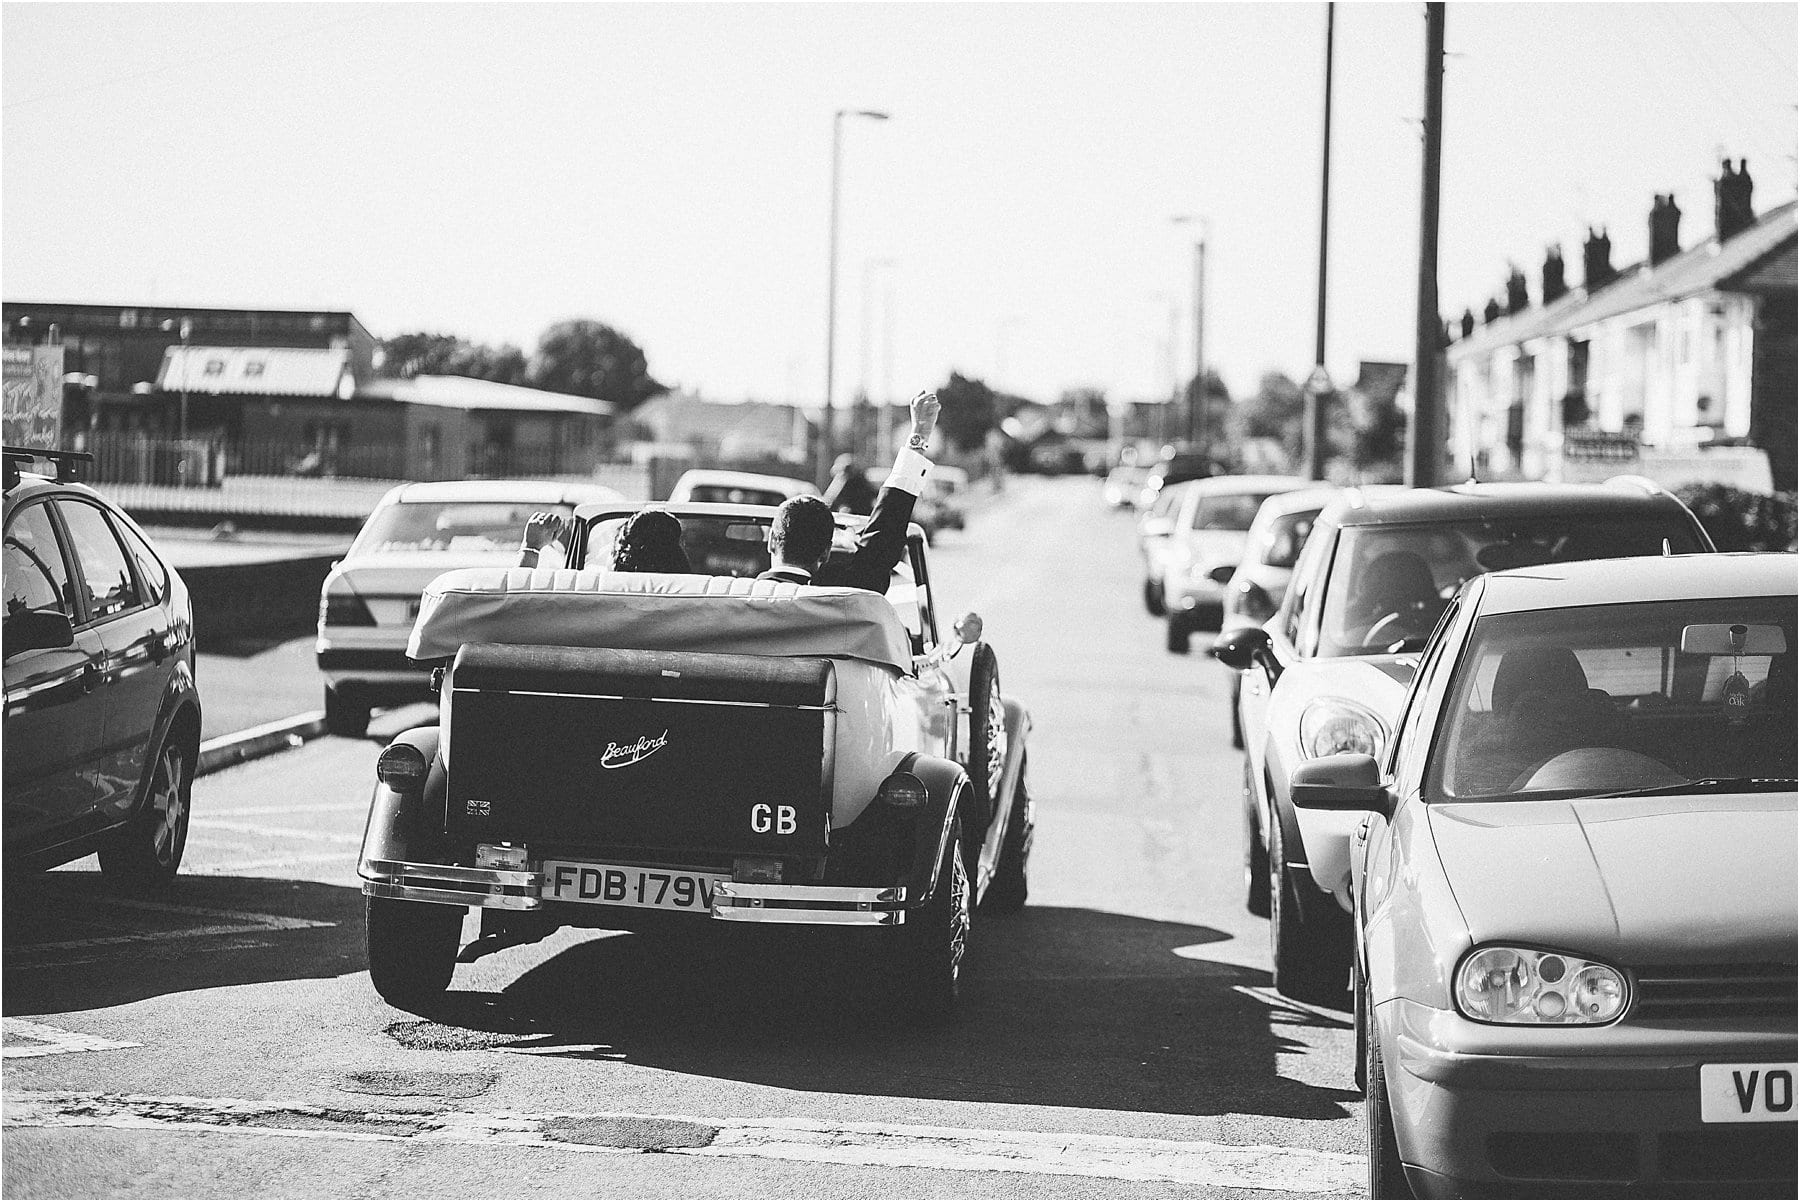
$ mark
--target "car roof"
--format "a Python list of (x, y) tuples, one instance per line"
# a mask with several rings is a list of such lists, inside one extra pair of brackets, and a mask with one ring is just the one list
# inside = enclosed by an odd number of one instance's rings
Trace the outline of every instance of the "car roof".
[(83, 483), (71, 480), (57, 481), (40, 473), (21, 471), (18, 484), (5, 492), (5, 506), (9, 510), (20, 502), (42, 495), (60, 493), (80, 495), (93, 499), (109, 506), (114, 506), (103, 494)]
[(1800, 558), (1791, 553), (1716, 553), (1630, 558), (1545, 564), (1487, 574), (1479, 607), (1482, 614), (1645, 602), (1761, 596), (1795, 596), (1800, 585)]
[(1338, 496), (1341, 490), (1333, 485), (1320, 485), (1315, 487), (1300, 488), (1271, 495), (1262, 503), (1257, 516), (1260, 521), (1291, 513), (1306, 511), (1318, 512)]
[(1355, 487), (1347, 489), (1324, 510), (1323, 519), (1342, 526), (1461, 520), (1570, 513), (1641, 513), (1648, 509), (1685, 509), (1677, 499), (1646, 481), (1622, 480), (1599, 484), (1559, 484), (1540, 482), (1498, 483), (1466, 483), (1442, 488), (1412, 489), (1394, 486)]
[(388, 494), (384, 501), (390, 503), (509, 502), (524, 504), (580, 504), (586, 502), (624, 501), (624, 496), (618, 490), (594, 483), (533, 480), (464, 480), (410, 483), (399, 487)]
[(1298, 477), (1275, 475), (1225, 475), (1208, 477), (1188, 482), (1194, 492), (1210, 494), (1231, 494), (1279, 491), (1283, 492), (1303, 488), (1313, 482)]
[(677, 479), (675, 488), (679, 489), (684, 485), (706, 484), (749, 489), (758, 488), (784, 491), (796, 495), (815, 492), (816, 488), (811, 482), (797, 478), (727, 470), (703, 469), (690, 469)]

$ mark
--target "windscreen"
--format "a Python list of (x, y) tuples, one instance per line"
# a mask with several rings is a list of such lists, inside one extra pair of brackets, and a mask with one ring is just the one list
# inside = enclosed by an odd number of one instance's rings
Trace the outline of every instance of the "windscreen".
[[(1743, 791), (1775, 785), (1793, 789), (1796, 772), (1796, 602), (1791, 596), (1608, 605), (1496, 615), (1480, 619), (1452, 680), (1426, 779), (1429, 800), (1560, 797), (1642, 791), (1686, 791), (1700, 781), (1718, 781), (1704, 788)], [(1746, 653), (1731, 654), (1727, 632), (1742, 628)]]
[(699, 503), (716, 503), (779, 506), (787, 499), (787, 494), (779, 490), (725, 485), (710, 485), (702, 484), (693, 486), (688, 491), (687, 500)]
[(1262, 563), (1270, 567), (1292, 568), (1296, 563), (1320, 509), (1312, 509), (1278, 515), (1271, 523), (1262, 543), (1261, 552)]
[(416, 551), (517, 553), (527, 520), (536, 512), (551, 512), (567, 518), (573, 515), (573, 506), (544, 503), (486, 502), (402, 502), (376, 510), (353, 545), (351, 554)]
[(1273, 493), (1207, 493), (1198, 497), (1191, 523), (1191, 529), (1248, 532), (1261, 505)]
[(1662, 554), (1666, 539), (1675, 554), (1702, 551), (1691, 525), (1675, 516), (1624, 516), (1571, 513), (1554, 515), (1413, 525), (1345, 527), (1327, 581), (1319, 645), (1322, 656), (1368, 655), (1421, 649), (1448, 601), (1465, 580), (1482, 573), (1550, 563)]

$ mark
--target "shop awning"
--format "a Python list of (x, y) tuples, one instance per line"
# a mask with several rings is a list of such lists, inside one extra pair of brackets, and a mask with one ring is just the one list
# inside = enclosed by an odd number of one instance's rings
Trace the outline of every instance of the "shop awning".
[(350, 371), (347, 348), (283, 348), (174, 346), (167, 348), (156, 383), (160, 391), (226, 395), (264, 395), (350, 398), (356, 385)]

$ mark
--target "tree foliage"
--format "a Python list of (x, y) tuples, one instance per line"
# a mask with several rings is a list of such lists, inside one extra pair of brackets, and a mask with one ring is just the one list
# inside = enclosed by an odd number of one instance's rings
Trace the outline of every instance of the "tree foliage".
[(421, 375), (461, 376), (518, 385), (529, 384), (528, 366), (523, 351), (506, 343), (498, 348), (472, 342), (457, 336), (438, 333), (412, 332), (381, 341), (382, 361), (377, 373), (384, 377), (406, 379)]
[(989, 431), (994, 430), (1005, 413), (997, 393), (982, 381), (965, 377), (953, 370), (947, 382), (936, 389), (941, 408), (937, 424), (947, 439), (961, 451), (973, 451), (984, 446)]
[(590, 319), (571, 319), (554, 324), (544, 331), (529, 367), (533, 385), (543, 389), (610, 401), (626, 410), (669, 390), (649, 374), (645, 354), (630, 338), (602, 322)]

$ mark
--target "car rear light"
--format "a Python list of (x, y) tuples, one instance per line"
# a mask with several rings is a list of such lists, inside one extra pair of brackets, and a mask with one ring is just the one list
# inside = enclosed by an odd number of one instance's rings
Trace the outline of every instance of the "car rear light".
[(1358, 753), (1381, 759), (1389, 735), (1386, 726), (1372, 711), (1361, 705), (1343, 698), (1325, 697), (1314, 701), (1302, 712), (1299, 725), (1301, 750), (1305, 758), (1316, 758), (1333, 754)]
[(876, 800), (886, 805), (900, 809), (913, 809), (923, 805), (928, 800), (929, 794), (923, 782), (913, 774), (905, 772), (894, 772), (884, 779), (878, 790)]
[(428, 763), (418, 749), (406, 744), (392, 744), (381, 753), (376, 766), (377, 777), (385, 786), (396, 792), (417, 792), (422, 789), (428, 772)]
[(1249, 620), (1259, 624), (1271, 618), (1277, 609), (1273, 599), (1263, 587), (1252, 581), (1246, 581), (1238, 586), (1237, 608), (1240, 615)]
[(329, 626), (375, 626), (376, 622), (370, 610), (361, 597), (349, 592), (332, 592), (324, 595), (321, 607), (321, 624)]
[(1563, 954), (1519, 947), (1491, 946), (1475, 950), (1465, 957), (1456, 974), (1456, 998), (1458, 1009), (1468, 1018), (1484, 1023), (1518, 1025), (1596, 1025), (1613, 1021), (1625, 1011), (1630, 994), (1625, 976), (1610, 966)]

